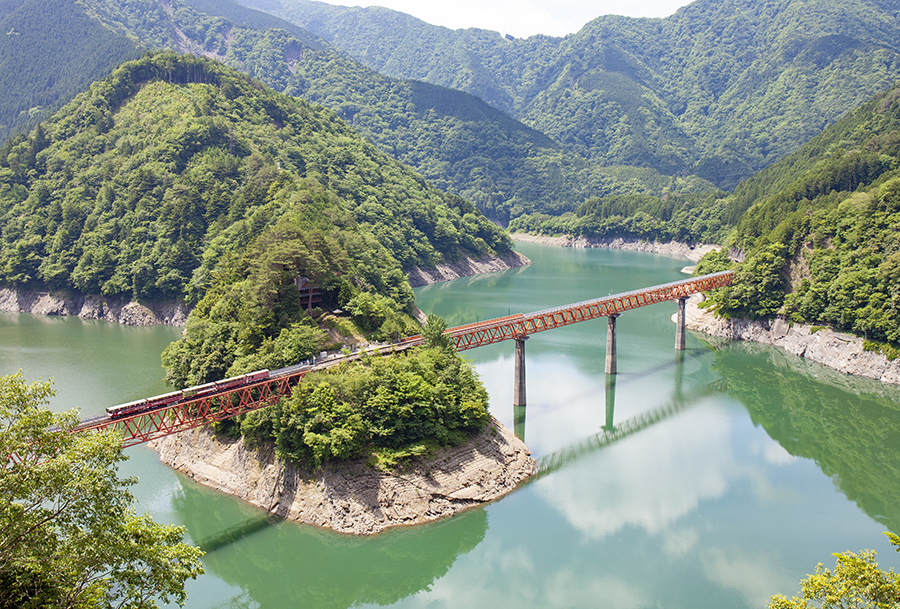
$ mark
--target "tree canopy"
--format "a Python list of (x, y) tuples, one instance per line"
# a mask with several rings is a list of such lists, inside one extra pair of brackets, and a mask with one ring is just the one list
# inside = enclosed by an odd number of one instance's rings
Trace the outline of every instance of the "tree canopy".
[(202, 573), (201, 551), (182, 542), (184, 527), (157, 524), (147, 515), (137, 515), (132, 506), (134, 500), (128, 489), (135, 479), (119, 480), (115, 466), (122, 460), (121, 438), (112, 433), (71, 433), (78, 420), (74, 412), (52, 413), (45, 405), (52, 392), (49, 382), (28, 384), (20, 373), (0, 377), (0, 577), (0, 607), (135, 608), (157, 607), (156, 601), (185, 603), (184, 582)]
[[(769, 609), (867, 609), (889, 609), (900, 605), (900, 574), (879, 569), (873, 551), (865, 550), (860, 553), (847, 552), (835, 554), (837, 561), (833, 572), (821, 564), (817, 566), (815, 574), (810, 575), (800, 583), (803, 596), (788, 599), (782, 595), (773, 596), (768, 605)], [(887, 532), (891, 542), (900, 552), (900, 536)]]

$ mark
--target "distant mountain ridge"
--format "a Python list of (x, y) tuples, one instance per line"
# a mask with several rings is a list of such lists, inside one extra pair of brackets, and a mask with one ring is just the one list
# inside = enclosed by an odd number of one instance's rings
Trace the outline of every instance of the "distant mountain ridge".
[[(58, 4), (54, 27), (33, 27), (28, 48), (11, 47), (7, 55), (0, 53), (0, 76), (5, 65), (12, 82), (46, 38), (60, 38), (66, 45), (47, 54), (45, 62), (30, 62), (29, 78), (16, 80), (16, 87), (0, 92), (0, 111), (6, 102), (13, 107), (6, 115), (0, 112), (0, 123), (7, 125), (6, 133), (36, 124), (69, 98), (58, 91), (39, 104), (17, 101), (17, 96), (36, 97), (59, 64), (70, 79), (68, 96), (75, 93), (114, 64), (148, 49), (166, 48), (214, 59), (248, 73), (276, 89), (326, 106), (396, 159), (410, 165), (443, 190), (464, 196), (501, 223), (523, 212), (572, 209), (588, 197), (625, 191), (660, 195), (671, 189), (710, 190), (712, 186), (696, 178), (668, 177), (649, 169), (602, 168), (564, 149), (542, 133), (519, 122), (470, 94), (421, 82), (410, 82), (386, 77), (335, 51), (324, 41), (297, 26), (230, 1), (132, 0), (125, 4), (111, 0), (49, 0)], [(96, 54), (82, 63), (71, 63), (65, 48), (80, 48), (89, 43), (74, 25), (85, 22), (122, 47), (114, 52)], [(44, 25), (43, 5), (36, 0), (16, 0), (16, 12)], [(22, 61), (13, 68), (7, 56), (22, 55)]]
[(336, 7), (309, 0), (241, 0), (247, 5), (270, 11), (308, 29), (378, 71), (396, 77), (416, 79), (471, 92), (596, 163), (651, 167), (665, 174), (694, 173), (728, 189), (761, 168), (794, 151), (833, 121), (900, 78), (900, 3), (896, 0), (698, 0), (665, 19), (638, 19), (614, 16), (597, 17), (576, 33), (562, 38), (539, 36), (515, 40), (484, 29), (448, 30), (387, 9)]

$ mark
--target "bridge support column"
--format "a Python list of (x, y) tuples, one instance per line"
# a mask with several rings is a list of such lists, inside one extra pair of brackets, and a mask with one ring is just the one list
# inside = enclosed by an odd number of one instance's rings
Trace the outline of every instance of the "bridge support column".
[(513, 403), (514, 409), (518, 407), (526, 407), (526, 388), (525, 365), (525, 342), (529, 336), (522, 335), (515, 338), (516, 343), (515, 358), (515, 369), (514, 388)]
[(616, 331), (616, 320), (620, 314), (611, 314), (608, 318), (608, 326), (606, 352), (606, 361), (605, 370), (606, 374), (617, 374)]
[(685, 350), (685, 328), (686, 316), (685, 312), (686, 308), (686, 302), (687, 298), (682, 297), (677, 300), (676, 328), (675, 349), (678, 350)]
[(611, 432), (615, 432), (614, 419), (616, 384), (616, 375), (607, 375), (606, 380), (605, 405), (605, 424), (601, 427), (604, 431)]

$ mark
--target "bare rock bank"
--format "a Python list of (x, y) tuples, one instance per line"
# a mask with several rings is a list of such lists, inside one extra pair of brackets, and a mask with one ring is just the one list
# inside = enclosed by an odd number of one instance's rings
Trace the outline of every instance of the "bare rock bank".
[(686, 258), (694, 262), (698, 261), (708, 252), (721, 249), (721, 245), (711, 244), (703, 244), (691, 245), (675, 241), (663, 242), (619, 238), (605, 239), (591, 239), (581, 236), (575, 237), (568, 235), (554, 237), (516, 232), (510, 234), (514, 241), (539, 243), (564, 247), (621, 249)]
[(416, 287), (454, 280), (459, 278), (501, 271), (530, 265), (531, 261), (523, 255), (513, 251), (503, 256), (488, 256), (477, 260), (466, 256), (454, 263), (441, 264), (434, 268), (428, 268), (414, 267), (406, 272), (411, 286)]
[(150, 445), (159, 452), (161, 461), (203, 484), (233, 495), (284, 518), (347, 533), (368, 536), (389, 527), (427, 522), (494, 500), (508, 493), (535, 471), (535, 463), (524, 443), (492, 418), (485, 430), (462, 445), (443, 449), (426, 461), (417, 463), (402, 472), (387, 473), (374, 470), (362, 461), (342, 463), (311, 473), (275, 459), (273, 447), (248, 448), (242, 440), (225, 439), (214, 435), (208, 428), (193, 429), (155, 441)]
[(863, 339), (854, 336), (825, 329), (815, 330), (813, 326), (801, 324), (791, 324), (784, 319), (766, 320), (728, 319), (717, 318), (710, 312), (697, 306), (704, 298), (698, 293), (689, 299), (686, 309), (686, 326), (690, 329), (714, 336), (735, 340), (744, 340), (777, 346), (790, 353), (845, 373), (878, 380), (888, 383), (900, 384), (900, 358), (890, 362), (882, 353), (870, 352), (863, 350)]
[(72, 315), (87, 319), (96, 319), (136, 326), (145, 326), (163, 324), (178, 326), (184, 326), (190, 309), (186, 305), (176, 302), (167, 302), (144, 304), (91, 295), (86, 296), (70, 293), (35, 292), (18, 288), (0, 288), (0, 311), (37, 314), (42, 315)]
[[(140, 303), (109, 298), (97, 295), (83, 295), (66, 292), (55, 293), (32, 291), (20, 288), (0, 287), (0, 311), (44, 315), (75, 316), (86, 319), (96, 319), (136, 326), (162, 325), (185, 326), (191, 307), (179, 302)], [(466, 257), (455, 263), (443, 264), (431, 269), (416, 267), (408, 271), (409, 280), (412, 287), (416, 287), (470, 276), (526, 266), (531, 263), (528, 258), (515, 252), (499, 257), (489, 256), (478, 260)]]

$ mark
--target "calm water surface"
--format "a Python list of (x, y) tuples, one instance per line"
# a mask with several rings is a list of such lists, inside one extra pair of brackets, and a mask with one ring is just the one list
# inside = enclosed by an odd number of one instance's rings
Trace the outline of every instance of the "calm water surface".
[[(729, 608), (762, 607), (771, 593), (796, 594), (800, 580), (820, 562), (833, 567), (832, 552), (873, 548), (882, 566), (899, 568), (900, 560), (881, 532), (900, 529), (900, 390), (848, 377), (759, 345), (717, 343), (691, 335), (682, 357), (674, 353), (673, 303), (628, 312), (619, 319), (619, 375), (609, 380), (604, 373), (606, 319), (535, 335), (526, 343), (528, 406), (523, 420), (511, 411), (514, 344), (505, 343), (466, 352), (490, 392), (493, 416), (522, 433), (536, 458), (555, 464), (551, 471), (498, 502), (431, 525), (393, 530), (369, 539), (358, 539), (291, 523), (272, 524), (255, 508), (197, 485), (160, 464), (152, 450), (131, 448), (121, 473), (140, 478), (134, 489), (140, 507), (161, 521), (186, 525), (190, 540), (207, 548), (206, 575), (190, 583), (188, 607), (478, 607)], [(107, 323), (0, 314), (0, 373), (22, 369), (28, 379), (53, 377), (58, 393), (53, 408), (80, 407), (85, 416), (101, 412), (107, 405), (166, 391), (158, 354), (179, 332), (171, 328), (127, 328)], [(520, 243), (518, 249), (534, 260), (532, 267), (416, 289), (418, 305), (455, 325), (517, 312), (528, 312), (682, 278), (683, 260), (629, 252), (566, 249)], [(611, 442), (608, 430), (636, 428), (642, 428)]]

